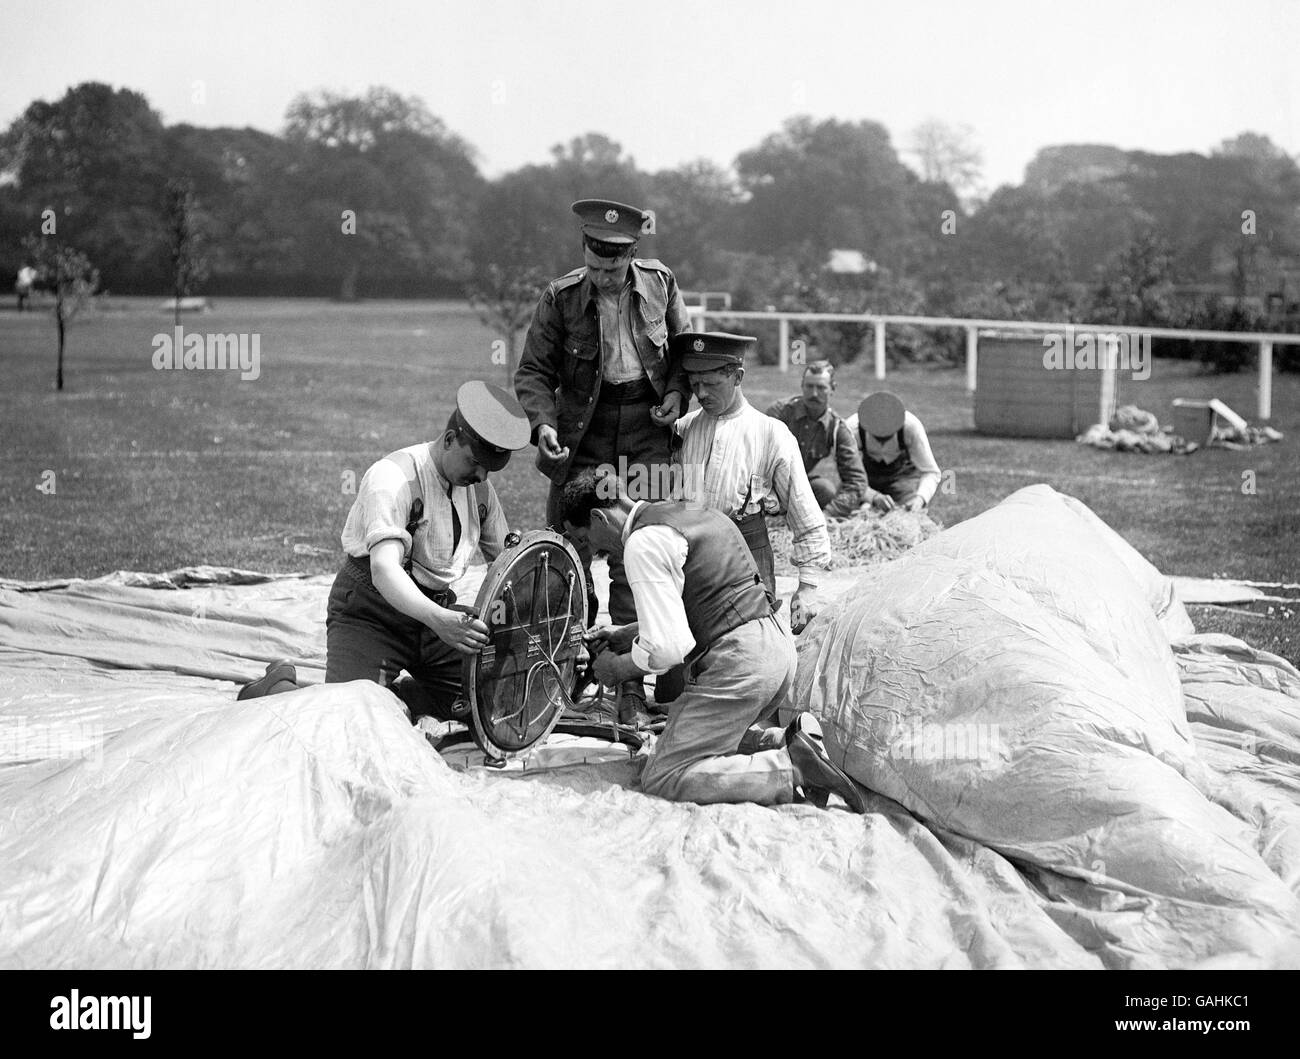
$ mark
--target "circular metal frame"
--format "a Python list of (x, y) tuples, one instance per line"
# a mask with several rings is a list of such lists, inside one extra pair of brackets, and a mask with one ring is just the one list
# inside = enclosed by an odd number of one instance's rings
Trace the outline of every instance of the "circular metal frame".
[(545, 741), (569, 704), (586, 628), (587, 606), (585, 578), (577, 553), (567, 539), (547, 529), (527, 532), (518, 543), (502, 552), (487, 572), (476, 599), (475, 613), (489, 627), (490, 643), (478, 654), (463, 659), (463, 687), (470, 705), (470, 725), (475, 743), (491, 757), (504, 761), (525, 755)]

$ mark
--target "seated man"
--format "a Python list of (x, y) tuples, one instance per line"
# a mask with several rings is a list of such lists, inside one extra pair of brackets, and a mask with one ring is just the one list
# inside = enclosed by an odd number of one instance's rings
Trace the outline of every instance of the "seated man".
[[(797, 441), (809, 482), (817, 502), (827, 517), (848, 517), (868, 495), (868, 487), (853, 431), (829, 405), (830, 395), (835, 390), (834, 367), (828, 360), (818, 360), (808, 364), (802, 377), (801, 394), (772, 404), (766, 410), (767, 414), (785, 423)], [(826, 478), (813, 473), (819, 464), (831, 454), (835, 460), (839, 478), (838, 489)]]
[[(333, 583), (328, 603), (326, 683), (366, 679), (391, 687), (415, 718), (425, 714), (449, 720), (461, 688), (461, 655), (478, 653), (488, 642), (488, 627), (467, 611), (452, 609), (456, 596), (449, 586), (463, 576), (479, 550), (491, 562), (506, 546), (507, 524), (496, 493), (486, 476), (505, 467), (512, 452), (528, 444), (529, 422), (514, 396), (497, 387), (475, 380), (460, 386), (455, 407), (439, 440), (397, 450), (372, 465), (363, 478), (341, 536), (348, 558)], [(296, 689), (295, 668), (285, 661), (268, 666), (267, 675), (242, 689), (240, 699)]]
[(921, 511), (931, 501), (941, 481), (941, 473), (933, 455), (924, 426), (913, 413), (906, 411), (901, 400), (892, 393), (880, 391), (864, 397), (856, 414), (848, 419), (848, 426), (855, 431), (869, 488), (866, 498), (878, 511), (886, 512), (898, 506), (910, 511)]
[(592, 548), (623, 560), (634, 596), (636, 623), (591, 631), (595, 676), (608, 687), (687, 663), (687, 684), (669, 708), (669, 718), (641, 780), (645, 792), (675, 801), (777, 804), (793, 801), (797, 787), (813, 802), (824, 807), (830, 792), (840, 795), (855, 812), (865, 811), (856, 784), (829, 761), (815, 717), (802, 712), (776, 741), (786, 745), (751, 753), (739, 752), (752, 724), (772, 712), (793, 681), (797, 661), (792, 638), (774, 616), (774, 608), (740, 529), (723, 512), (678, 502), (631, 502), (617, 478), (587, 468), (565, 486), (562, 508), (566, 531)]

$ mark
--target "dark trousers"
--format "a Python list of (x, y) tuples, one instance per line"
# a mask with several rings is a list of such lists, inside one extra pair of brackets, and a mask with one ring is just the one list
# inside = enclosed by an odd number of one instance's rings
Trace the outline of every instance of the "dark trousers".
[[(650, 408), (659, 403), (651, 390), (646, 398), (622, 404), (601, 400), (593, 409), (591, 421), (570, 465), (570, 478), (580, 469), (608, 464), (627, 475), (625, 482), (633, 500), (661, 500), (671, 462), (671, 430), (656, 425), (650, 417)], [(637, 620), (633, 597), (622, 563), (610, 558), (610, 588), (609, 611), (612, 622), (622, 625)], [(591, 552), (586, 543), (572, 542), (583, 565), (587, 588), (588, 624), (594, 623), (599, 608), (590, 573)], [(560, 513), (562, 487), (551, 484), (548, 496), (546, 521), (555, 532), (563, 532)]]
[[(437, 637), (427, 626), (395, 610), (373, 586), (366, 561), (349, 559), (336, 577), (329, 595), (326, 628), (327, 650), (326, 683), (366, 679), (390, 688), (410, 709), (413, 718), (426, 714), (445, 720), (451, 717), (450, 708), (462, 688), (462, 655)], [(394, 683), (404, 668), (412, 679)], [(454, 603), (456, 597), (448, 592), (443, 605)]]

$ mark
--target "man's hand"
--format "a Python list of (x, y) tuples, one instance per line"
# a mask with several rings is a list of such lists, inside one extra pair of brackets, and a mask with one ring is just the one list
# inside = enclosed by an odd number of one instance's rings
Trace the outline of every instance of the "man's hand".
[(538, 436), (537, 440), (538, 448), (542, 455), (551, 460), (560, 461), (568, 458), (569, 451), (567, 447), (560, 448), (558, 441), (558, 435), (555, 428), (549, 425), (543, 425), (538, 428)]
[(894, 500), (887, 494), (880, 492), (875, 492), (870, 498), (869, 503), (873, 509), (883, 514), (893, 510), (896, 506)]
[(618, 654), (629, 652), (637, 631), (635, 624), (618, 626), (606, 625), (591, 629), (584, 634), (584, 640), (594, 655), (606, 647)]
[(608, 687), (615, 687), (624, 680), (633, 678), (641, 672), (631, 663), (630, 655), (617, 653), (611, 650), (602, 650), (592, 661), (592, 673), (596, 680)]
[(489, 642), (489, 630), (486, 624), (467, 613), (438, 606), (427, 622), (428, 627), (445, 643), (466, 655), (478, 654)]
[(923, 511), (926, 505), (924, 501), (918, 496), (914, 496), (903, 505), (904, 510), (911, 512), (918, 512)]
[(817, 591), (815, 587), (801, 583), (796, 590), (791, 600), (790, 610), (791, 632), (797, 635), (815, 618), (820, 608), (820, 602), (817, 598)]
[(662, 404), (651, 408), (650, 413), (653, 422), (660, 426), (671, 427), (682, 414), (682, 398), (680, 393), (676, 391), (671, 391), (666, 394)]

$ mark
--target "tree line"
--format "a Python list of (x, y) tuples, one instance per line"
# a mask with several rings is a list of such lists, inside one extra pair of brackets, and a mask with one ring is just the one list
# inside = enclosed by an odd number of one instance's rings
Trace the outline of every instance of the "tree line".
[[(1237, 327), (1300, 313), (1300, 166), (1264, 136), (1245, 132), (1207, 154), (1159, 155), (1098, 145), (1046, 147), (1028, 165), (1023, 183), (978, 197), (979, 153), (960, 130), (929, 121), (901, 152), (880, 122), (793, 117), (723, 168), (706, 159), (648, 172), (608, 136), (592, 132), (553, 147), (550, 159), (486, 180), (471, 144), (448, 128), (422, 101), (378, 87), (357, 98), (323, 91), (296, 97), (279, 132), (164, 124), (142, 93), (92, 82), (75, 86), (56, 102), (34, 101), (0, 137), (0, 275), (13, 275), (24, 256), (23, 240), (49, 227), (93, 262), (102, 288), (121, 294), (175, 292), (353, 297), (463, 296), (467, 289), (508, 317), (503, 298), (527, 304), (530, 289), (580, 262), (570, 203), (579, 197), (606, 196), (653, 210), (656, 224), (640, 250), (671, 265), (684, 288), (728, 291), (736, 308), (790, 308), (1201, 325), (1214, 314)], [(854, 336), (842, 329), (817, 336), (830, 354), (851, 355)], [(856, 270), (834, 273), (825, 264), (834, 249), (858, 251)], [(949, 355), (942, 341), (916, 355)]]

